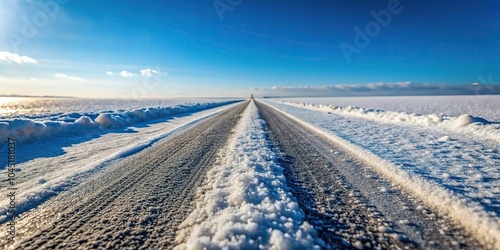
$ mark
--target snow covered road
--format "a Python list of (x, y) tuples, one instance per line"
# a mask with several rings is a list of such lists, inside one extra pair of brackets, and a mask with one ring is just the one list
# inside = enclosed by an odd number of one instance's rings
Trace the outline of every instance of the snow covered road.
[[(495, 217), (475, 207), (469, 208), (457, 198), (440, 187), (420, 178), (409, 178), (394, 166), (362, 148), (335, 138), (336, 134), (322, 128), (306, 115), (312, 112), (295, 108), (290, 112), (283, 112), (288, 106), (256, 101), (251, 101), (219, 109), (216, 114), (193, 120), (194, 124), (165, 137), (165, 131), (151, 133), (152, 142), (139, 144), (139, 149), (126, 151), (121, 157), (98, 156), (104, 165), (76, 179), (77, 185), (70, 185), (30, 211), (23, 213), (17, 221), (17, 241), (14, 246), (1, 237), (0, 244), (3, 248), (34, 249), (258, 249), (473, 249), (495, 249), (498, 245), (498, 229)], [(448, 198), (441, 203), (454, 205), (447, 210), (435, 205), (434, 199)], [(138, 137), (148, 135), (147, 131), (138, 130)], [(426, 191), (437, 197), (425, 198)], [(464, 216), (461, 221), (456, 218), (457, 213)], [(423, 187), (407, 188), (410, 184)], [(429, 191), (427, 187), (437, 187)]]

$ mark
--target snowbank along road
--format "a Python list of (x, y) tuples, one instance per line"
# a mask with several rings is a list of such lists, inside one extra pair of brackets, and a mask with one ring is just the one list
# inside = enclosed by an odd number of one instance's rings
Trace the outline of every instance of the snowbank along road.
[(196, 124), (183, 132), (159, 141), (138, 153), (113, 161), (85, 178), (81, 183), (57, 195), (36, 208), (21, 215), (17, 221), (18, 229), (17, 242), (12, 245), (3, 236), (0, 242), (5, 248), (32, 249), (267, 249), (499, 249), (498, 226), (492, 222), (490, 231), (473, 230), (446, 213), (431, 206), (424, 200), (385, 177), (341, 146), (287, 114), (267, 104), (253, 100), (235, 106)]

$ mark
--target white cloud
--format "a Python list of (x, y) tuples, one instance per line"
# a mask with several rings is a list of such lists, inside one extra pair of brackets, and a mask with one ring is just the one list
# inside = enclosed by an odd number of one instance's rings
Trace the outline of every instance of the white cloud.
[(126, 77), (126, 78), (134, 76), (134, 74), (125, 70), (123, 70), (123, 71), (119, 73), (122, 77)]
[(4, 62), (21, 64), (26, 63), (33, 64), (37, 64), (38, 62), (34, 59), (27, 56), (22, 56), (18, 54), (5, 51), (0, 51), (0, 62)]
[[(128, 78), (133, 77), (138, 75), (138, 73), (133, 73), (126, 70), (124, 70), (120, 72), (116, 72), (108, 71), (106, 73), (107, 75), (112, 76), (118, 75), (122, 77)], [(145, 77), (150, 77), (153, 75), (157, 74), (161, 74), (163, 73), (153, 69), (143, 69), (139, 71), (140, 75), (144, 76)]]
[(160, 72), (152, 69), (142, 69), (140, 72), (142, 76), (150, 77), (154, 74), (160, 74)]
[(83, 79), (78, 77), (70, 76), (65, 74), (61, 74), (60, 73), (53, 75), (57, 78), (62, 78), (74, 81), (83, 81)]

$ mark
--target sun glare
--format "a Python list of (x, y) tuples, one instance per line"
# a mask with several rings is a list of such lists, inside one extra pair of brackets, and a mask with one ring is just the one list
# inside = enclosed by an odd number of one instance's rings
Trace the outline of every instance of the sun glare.
[(9, 104), (15, 101), (19, 100), (19, 98), (9, 97), (0, 97), (0, 115), (10, 113), (12, 112), (12, 109), (8, 107), (11, 105)]

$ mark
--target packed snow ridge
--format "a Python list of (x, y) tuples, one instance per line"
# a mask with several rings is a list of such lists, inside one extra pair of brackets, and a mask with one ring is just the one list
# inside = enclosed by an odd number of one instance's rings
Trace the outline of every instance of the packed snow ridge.
[[(97, 115), (93, 119), (86, 115), (82, 115), (74, 114), (80, 116), (74, 122), (56, 121), (36, 121), (29, 119), (24, 119), (0, 120), (0, 137), (7, 138), (8, 136), (15, 137), (18, 142), (29, 142), (38, 139), (59, 136), (66, 136), (79, 135), (91, 132), (96, 132), (126, 127), (138, 123), (162, 118), (170, 116), (179, 115), (213, 108), (233, 103), (238, 101), (226, 101), (222, 102), (200, 103), (178, 105), (163, 107), (138, 108), (130, 111), (118, 112), (104, 112)], [(6, 143), (2, 140), (0, 148)]]
[(330, 105), (302, 103), (298, 102), (281, 101), (281, 103), (288, 105), (306, 109), (329, 112), (341, 115), (360, 118), (380, 122), (407, 125), (413, 125), (427, 127), (433, 127), (433, 126), (450, 130), (457, 132), (471, 135), (500, 142), (500, 124), (492, 122), (480, 117), (476, 117), (466, 114), (461, 115), (457, 117), (453, 117), (440, 114), (428, 114), (424, 115), (418, 114), (411, 114), (403, 112), (389, 111), (370, 109), (358, 107), (348, 106), (347, 107)]
[(264, 130), (264, 120), (259, 116), (256, 105), (252, 102), (244, 113), (228, 146), (219, 153), (219, 159), (216, 165), (208, 174), (205, 184), (200, 188), (196, 208), (180, 226), (176, 240), (178, 244), (177, 249), (319, 249), (324, 243), (317, 237), (317, 233), (304, 219), (304, 214), (287, 186), (282, 167), (276, 163), (276, 154), (272, 152)]

